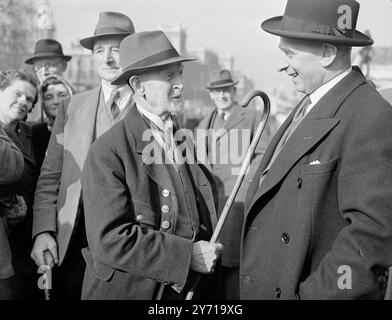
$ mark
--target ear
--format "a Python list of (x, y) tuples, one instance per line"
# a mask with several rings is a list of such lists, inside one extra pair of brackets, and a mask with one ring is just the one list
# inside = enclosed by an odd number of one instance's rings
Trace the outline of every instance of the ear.
[(140, 76), (136, 75), (132, 75), (134, 76), (131, 76), (128, 82), (132, 89), (135, 94), (139, 94), (140, 96), (144, 96), (144, 87), (142, 82)]
[(330, 66), (335, 60), (336, 59), (338, 50), (337, 47), (331, 44), (323, 43), (321, 47), (321, 55), (320, 64), (325, 68)]

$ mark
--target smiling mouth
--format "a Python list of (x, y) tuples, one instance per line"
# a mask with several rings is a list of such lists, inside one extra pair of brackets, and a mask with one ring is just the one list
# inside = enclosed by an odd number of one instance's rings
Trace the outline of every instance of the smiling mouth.
[(26, 108), (22, 106), (16, 106), (16, 109), (21, 113), (25, 113), (26, 112)]

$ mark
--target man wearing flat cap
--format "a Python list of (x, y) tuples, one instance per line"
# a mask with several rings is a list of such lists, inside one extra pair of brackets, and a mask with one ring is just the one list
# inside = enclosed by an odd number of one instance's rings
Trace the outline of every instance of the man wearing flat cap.
[(382, 299), (385, 293), (386, 279), (386, 269), (392, 265), (392, 126), (392, 108), (367, 81), (359, 69), (351, 66), (351, 46), (372, 46), (373, 40), (355, 29), (360, 5), (355, 0), (288, 0), (284, 15), (266, 20), (261, 27), (269, 33), (280, 36), (279, 48), (283, 51), (285, 58), (278, 70), (287, 74), (298, 92), (304, 94), (302, 101), (295, 107), (272, 140), (266, 152), (247, 193), (242, 241), (240, 272), (241, 299)]
[[(182, 135), (175, 118), (183, 109), (183, 62), (195, 60), (180, 56), (162, 31), (147, 31), (133, 34), (124, 39), (120, 48), (120, 60), (123, 71), (112, 83), (116, 85), (128, 83), (133, 91), (134, 105), (126, 117), (95, 142), (88, 153), (82, 177), (87, 239), (89, 247), (83, 250), (87, 266), (83, 286), (82, 298), (115, 300), (134, 299), (184, 299), (196, 273), (211, 274), (214, 268), (223, 246), (209, 243), (216, 217), (214, 197), (207, 170), (190, 157), (184, 158), (178, 147), (179, 139), (175, 138)], [(211, 275), (205, 275), (203, 280), (210, 280)], [(149, 151), (155, 145), (153, 157)], [(207, 288), (202, 283), (200, 288)], [(213, 295), (211, 288), (208, 293)]]
[[(215, 107), (199, 124), (198, 129), (205, 136), (204, 145), (198, 145), (198, 148), (204, 148), (207, 160), (207, 167), (214, 177), (217, 186), (219, 202), (218, 216), (222, 211), (226, 202), (237, 180), (243, 160), (248, 150), (262, 115), (249, 108), (243, 108), (235, 101), (237, 81), (233, 81), (230, 70), (223, 69), (211, 72), (210, 82), (207, 88)], [(225, 248), (222, 254), (222, 266), (220, 274), (219, 294), (221, 299), (228, 300), (234, 300), (239, 299), (239, 267), (241, 232), (242, 228), (245, 194), (248, 187), (266, 149), (268, 135), (266, 131), (262, 137), (251, 161), (250, 169), (245, 177), (223, 227), (219, 240)]]
[(35, 261), (37, 266), (58, 264), (59, 269), (55, 270), (52, 283), (53, 287), (53, 297), (65, 299), (79, 299), (85, 266), (81, 251), (86, 245), (83, 211), (83, 201), (81, 195), (81, 174), (87, 153), (91, 144), (114, 124), (124, 118), (130, 107), (131, 93), (129, 86), (121, 85), (112, 85), (111, 81), (117, 77), (121, 72), (119, 61), (119, 48), (121, 40), (135, 31), (132, 21), (125, 14), (114, 12), (102, 12), (99, 16), (99, 20), (93, 36), (80, 40), (82, 46), (92, 51), (98, 74), (101, 79), (101, 85), (94, 89), (74, 96), (58, 111), (49, 143), (47, 154), (43, 163), (35, 195), (33, 229), (33, 234), (35, 241), (31, 256)]

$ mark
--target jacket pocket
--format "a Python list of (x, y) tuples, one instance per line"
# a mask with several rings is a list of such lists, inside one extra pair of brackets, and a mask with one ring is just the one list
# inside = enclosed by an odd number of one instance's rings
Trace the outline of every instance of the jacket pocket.
[(335, 158), (326, 162), (322, 162), (319, 164), (312, 165), (308, 164), (303, 164), (301, 170), (303, 175), (312, 175), (328, 173), (333, 171), (337, 168), (340, 158)]
[(145, 203), (134, 201), (133, 203), (134, 207), (135, 219), (138, 224), (142, 227), (146, 227), (150, 229), (159, 229), (161, 217), (150, 205)]
[(82, 250), (82, 254), (86, 262), (87, 267), (94, 275), (94, 276), (103, 281), (107, 282), (111, 280), (113, 275), (115, 271), (116, 270), (103, 264), (95, 260), (92, 256), (89, 248), (83, 248)]

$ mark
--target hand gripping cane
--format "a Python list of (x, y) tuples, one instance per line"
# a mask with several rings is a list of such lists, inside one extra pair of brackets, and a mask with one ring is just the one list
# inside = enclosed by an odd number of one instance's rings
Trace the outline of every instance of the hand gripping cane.
[[(215, 243), (219, 236), (235, 198), (236, 197), (244, 178), (250, 164), (251, 159), (263, 132), (270, 113), (270, 101), (267, 95), (262, 91), (258, 90), (254, 90), (249, 93), (242, 99), (241, 104), (242, 107), (247, 107), (251, 100), (257, 96), (261, 97), (264, 103), (264, 108), (262, 118), (258, 126), (254, 137), (252, 141), (242, 165), (240, 173), (238, 177), (235, 185), (229, 197), (226, 202), (218, 221), (215, 229), (211, 239), (210, 238), (210, 243)], [(200, 280), (202, 275), (200, 273), (196, 278), (193, 285), (188, 293), (187, 292), (186, 300), (191, 300), (193, 297), (196, 288)]]

